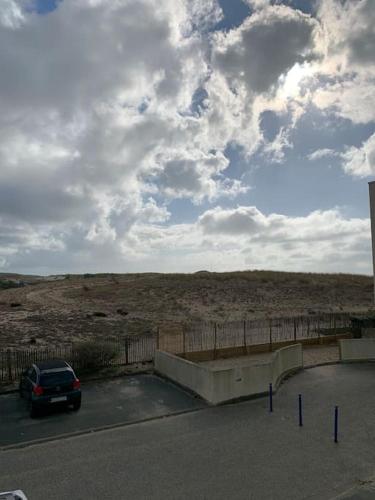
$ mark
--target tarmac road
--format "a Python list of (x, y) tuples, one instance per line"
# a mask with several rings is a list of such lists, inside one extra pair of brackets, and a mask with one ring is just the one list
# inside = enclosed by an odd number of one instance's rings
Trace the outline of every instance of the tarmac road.
[(188, 393), (171, 383), (151, 374), (142, 374), (117, 378), (110, 380), (82, 384), (82, 405), (80, 410), (76, 412), (59, 407), (36, 419), (31, 419), (28, 413), (26, 401), (20, 398), (18, 393), (0, 396), (0, 447), (36, 440), (45, 439), (64, 434), (86, 431), (100, 427), (132, 422), (163, 416), (186, 410), (190, 410), (206, 406), (204, 402)]
[[(375, 364), (324, 366), (306, 370), (286, 381), (274, 397), (274, 412), (269, 414), (267, 398), (213, 408), (100, 432), (90, 435), (64, 439), (24, 448), (0, 452), (0, 489), (21, 488), (28, 494), (30, 500), (133, 499), (193, 499), (329, 500), (357, 485), (365, 484), (375, 471)], [(339, 405), (339, 444), (333, 443), (333, 407)], [(303, 394), (304, 424), (302, 428), (298, 426), (297, 403), (299, 393)]]

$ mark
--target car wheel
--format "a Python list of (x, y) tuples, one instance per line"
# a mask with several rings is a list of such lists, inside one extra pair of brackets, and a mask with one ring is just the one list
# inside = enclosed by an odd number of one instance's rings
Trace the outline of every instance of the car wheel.
[(77, 402), (73, 403), (73, 409), (74, 411), (78, 411), (81, 407), (81, 400), (80, 400)]

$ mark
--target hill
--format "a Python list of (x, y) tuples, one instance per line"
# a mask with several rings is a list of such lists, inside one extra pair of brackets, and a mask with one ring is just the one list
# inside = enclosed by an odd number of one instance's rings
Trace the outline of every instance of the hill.
[(213, 273), (205, 271), (192, 274), (161, 274), (155, 273), (133, 274), (95, 274), (42, 277), (22, 277), (27, 286), (0, 290), (0, 348), (31, 345), (57, 345), (90, 338), (109, 338), (120, 335), (155, 331), (157, 326), (179, 324), (191, 320), (206, 320), (225, 321), (258, 318), (268, 316), (289, 316), (334, 311), (363, 311), (373, 307), (373, 281), (371, 276), (340, 274), (315, 274), (256, 271)]

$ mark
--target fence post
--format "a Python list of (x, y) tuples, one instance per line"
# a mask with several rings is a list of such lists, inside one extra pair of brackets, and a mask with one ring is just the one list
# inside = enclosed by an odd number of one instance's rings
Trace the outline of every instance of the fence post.
[(333, 319), (334, 329), (335, 341), (337, 344), (337, 337), (336, 322), (336, 316), (335, 314)]
[(334, 417), (334, 442), (337, 443), (338, 443), (338, 406), (335, 406)]
[(214, 349), (213, 356), (215, 360), (216, 358), (216, 351), (217, 335), (217, 324), (215, 321), (214, 326)]
[(303, 395), (299, 394), (299, 426), (301, 427), (303, 426), (302, 411), (302, 396)]
[(160, 328), (158, 325), (156, 335), (156, 349), (159, 350), (160, 346)]
[(246, 335), (246, 320), (244, 320), (243, 323), (243, 340), (244, 350), (247, 355)]
[(269, 412), (273, 412), (273, 400), (272, 395), (273, 397), (273, 392), (272, 383), (270, 383), (269, 386)]
[(310, 319), (311, 318), (307, 317), (307, 337), (310, 338)]
[(186, 326), (182, 325), (182, 329), (183, 343), (183, 354), (184, 358), (186, 354), (186, 342), (185, 331), (185, 327)]
[(296, 322), (296, 318), (293, 319), (294, 327), (294, 341), (296, 341), (297, 337), (297, 329)]
[(319, 345), (323, 344), (322, 343), (321, 333), (320, 328), (320, 317), (318, 314), (317, 323), (318, 334), (319, 340)]
[(129, 363), (129, 341), (128, 337), (125, 337), (125, 364), (128, 365)]
[(12, 373), (12, 365), (11, 354), (11, 350), (9, 349), (7, 349), (7, 363), (8, 377), (9, 381), (11, 381), (13, 380)]
[(269, 323), (269, 338), (270, 350), (272, 353), (272, 321), (270, 318)]

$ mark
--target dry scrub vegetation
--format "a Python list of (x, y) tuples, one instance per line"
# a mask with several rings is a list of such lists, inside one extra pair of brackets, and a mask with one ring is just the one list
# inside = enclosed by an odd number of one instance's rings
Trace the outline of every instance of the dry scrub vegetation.
[(60, 345), (87, 339), (105, 340), (128, 334), (136, 334), (155, 331), (158, 326), (169, 328), (190, 320), (208, 320), (225, 321), (273, 316), (288, 316), (333, 311), (363, 311), (373, 307), (373, 286), (372, 277), (358, 275), (289, 273), (265, 271), (251, 271), (224, 273), (213, 273), (203, 271), (193, 274), (159, 274), (155, 273), (125, 274), (68, 275), (64, 277), (46, 278), (16, 277), (35, 284), (0, 290), (0, 348), (36, 345)]

